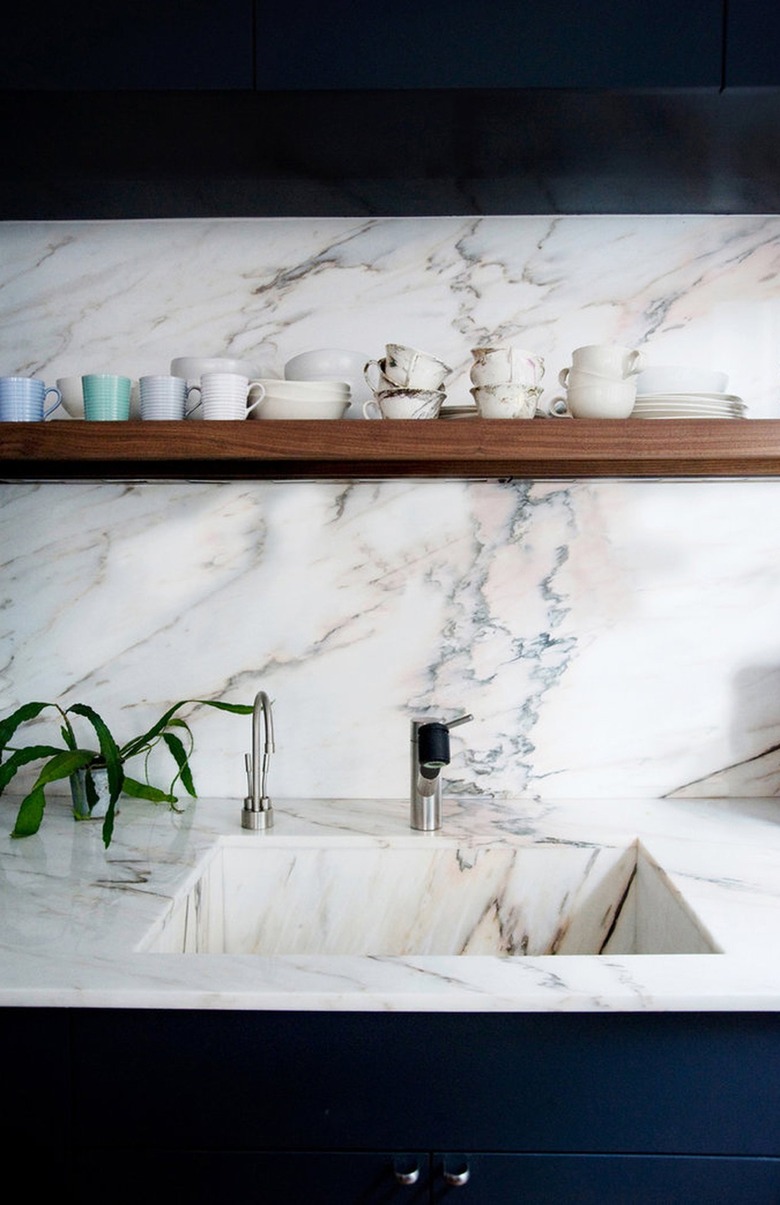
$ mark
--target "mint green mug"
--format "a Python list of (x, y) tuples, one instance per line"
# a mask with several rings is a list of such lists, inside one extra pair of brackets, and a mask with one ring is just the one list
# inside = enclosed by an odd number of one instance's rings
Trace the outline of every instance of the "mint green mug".
[(85, 419), (95, 421), (122, 421), (129, 419), (132, 381), (128, 377), (111, 374), (87, 374), (82, 377)]

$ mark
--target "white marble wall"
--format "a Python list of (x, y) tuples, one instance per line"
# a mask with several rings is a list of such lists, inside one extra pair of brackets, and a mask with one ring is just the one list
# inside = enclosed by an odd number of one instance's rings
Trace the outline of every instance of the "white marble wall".
[[(58, 484), (0, 485), (0, 716), (31, 697), (91, 702), (127, 737), (177, 698), (196, 697), (249, 701), (261, 686), (275, 699), (278, 748), (270, 785), (273, 796), (403, 796), (407, 791), (408, 717), (473, 711), (475, 722), (453, 733), (452, 779), (463, 792), (588, 797), (681, 794), (775, 794), (780, 786), (780, 488), (777, 482), (390, 483)], [(649, 363), (697, 362), (722, 368), (755, 417), (779, 417), (780, 217), (602, 217), (3, 224), (0, 228), (0, 372), (59, 376), (86, 371), (165, 372), (172, 356), (229, 352), (252, 360), (263, 372), (280, 372), (287, 357), (326, 344), (379, 355), (386, 340), (407, 341), (438, 354), (455, 367), (450, 401), (467, 401), (469, 348), (488, 339), (509, 338), (544, 355), (550, 388), (575, 345), (612, 339), (643, 348)], [(243, 795), (248, 721), (203, 710), (193, 713), (196, 785), (202, 794)]]

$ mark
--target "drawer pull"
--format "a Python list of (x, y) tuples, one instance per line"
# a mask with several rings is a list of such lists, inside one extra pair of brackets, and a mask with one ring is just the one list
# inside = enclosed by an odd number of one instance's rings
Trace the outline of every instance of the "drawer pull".
[(470, 1177), (470, 1170), (467, 1164), (458, 1171), (450, 1171), (445, 1167), (443, 1171), (443, 1177), (446, 1183), (452, 1187), (459, 1187), (465, 1185), (468, 1181)]

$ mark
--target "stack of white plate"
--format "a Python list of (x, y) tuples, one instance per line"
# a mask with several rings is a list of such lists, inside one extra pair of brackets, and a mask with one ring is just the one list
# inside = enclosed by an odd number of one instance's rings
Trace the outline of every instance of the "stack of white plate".
[(638, 394), (631, 417), (647, 419), (737, 419), (746, 417), (747, 407), (739, 396), (722, 393), (686, 393), (646, 394)]

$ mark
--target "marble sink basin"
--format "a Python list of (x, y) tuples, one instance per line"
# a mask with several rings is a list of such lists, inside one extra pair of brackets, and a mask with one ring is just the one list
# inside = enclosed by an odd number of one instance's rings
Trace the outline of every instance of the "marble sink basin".
[(290, 955), (363, 955), (379, 957), (441, 955), (614, 955), (718, 952), (707, 932), (680, 897), (660, 867), (637, 842), (626, 848), (558, 843), (525, 845), (500, 842), (470, 845), (425, 839), (386, 844), (374, 840), (328, 839), (290, 843), (267, 838), (222, 842), (187, 894), (175, 902), (164, 923), (143, 947), (146, 952), (277, 956)]

